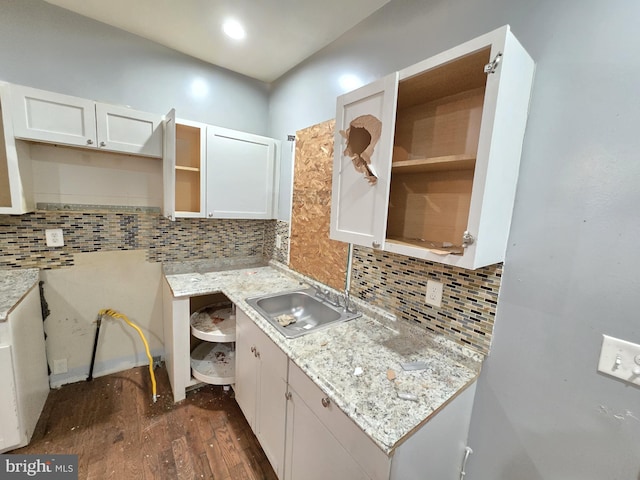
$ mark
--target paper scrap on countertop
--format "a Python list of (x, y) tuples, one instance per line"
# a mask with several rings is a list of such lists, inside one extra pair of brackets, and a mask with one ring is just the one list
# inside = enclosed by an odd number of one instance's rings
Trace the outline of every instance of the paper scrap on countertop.
[(387, 377), (389, 381), (391, 381), (395, 380), (396, 376), (395, 370), (389, 369), (387, 371)]

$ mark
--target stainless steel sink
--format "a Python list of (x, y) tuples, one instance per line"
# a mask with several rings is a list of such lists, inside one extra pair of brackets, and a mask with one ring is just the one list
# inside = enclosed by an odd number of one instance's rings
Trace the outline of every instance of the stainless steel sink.
[(346, 309), (337, 302), (332, 302), (314, 288), (305, 290), (275, 293), (246, 299), (247, 303), (257, 311), (283, 335), (287, 338), (295, 338), (310, 333), (337, 323), (344, 322), (359, 317), (361, 313)]

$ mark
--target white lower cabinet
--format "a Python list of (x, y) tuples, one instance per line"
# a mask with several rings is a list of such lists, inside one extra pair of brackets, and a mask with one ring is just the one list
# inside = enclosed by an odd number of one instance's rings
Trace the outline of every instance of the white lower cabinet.
[(34, 286), (9, 314), (5, 322), (0, 323), (0, 453), (27, 445), (30, 440), (49, 393), (49, 383), (41, 307), (38, 287)]
[(288, 358), (282, 350), (260, 330), (242, 310), (236, 309), (236, 383), (234, 388), (236, 399), (278, 477), (283, 479), (284, 465), (285, 429), (287, 403), (286, 399)]
[(327, 397), (292, 361), (289, 370), (289, 399), (287, 407), (286, 461), (285, 480), (322, 480), (326, 479), (341, 480), (376, 479), (388, 478), (389, 468), (389, 460), (386, 454), (336, 406)]
[(448, 402), (444, 408), (416, 428), (389, 454), (384, 451), (315, 384), (245, 313), (237, 308), (236, 339), (236, 399), (279, 478), (286, 480), (425, 480), (459, 480), (462, 471), (475, 389), (474, 382)]

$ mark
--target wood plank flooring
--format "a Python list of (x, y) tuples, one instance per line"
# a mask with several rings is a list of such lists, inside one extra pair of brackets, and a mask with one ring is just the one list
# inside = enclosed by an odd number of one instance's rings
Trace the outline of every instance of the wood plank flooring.
[(233, 397), (233, 391), (224, 392), (221, 386), (207, 386), (188, 392), (186, 400), (174, 405), (165, 367), (156, 368), (157, 391), (160, 396), (156, 404), (152, 402), (148, 367), (141, 367), (70, 385), (51, 391), (29, 446), (8, 453), (35, 454), (79, 454), (79, 479), (150, 480), (176, 479), (255, 480), (278, 480), (252, 431)]

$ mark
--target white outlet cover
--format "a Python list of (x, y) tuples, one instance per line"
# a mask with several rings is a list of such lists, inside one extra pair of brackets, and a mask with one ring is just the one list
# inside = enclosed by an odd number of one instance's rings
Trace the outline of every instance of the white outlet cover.
[(68, 372), (67, 359), (65, 358), (63, 359), (57, 359), (53, 361), (53, 374), (61, 374), (66, 373)]
[(425, 299), (425, 303), (432, 306), (437, 307), (441, 307), (441, 303), (443, 291), (443, 283), (431, 280), (427, 280), (427, 285)]
[(46, 229), (45, 232), (46, 241), (46, 245), (52, 247), (59, 247), (64, 246), (64, 238), (62, 229)]
[(598, 371), (623, 380), (634, 385), (640, 386), (640, 345), (630, 342), (605, 335), (603, 335), (603, 339), (598, 367)]

